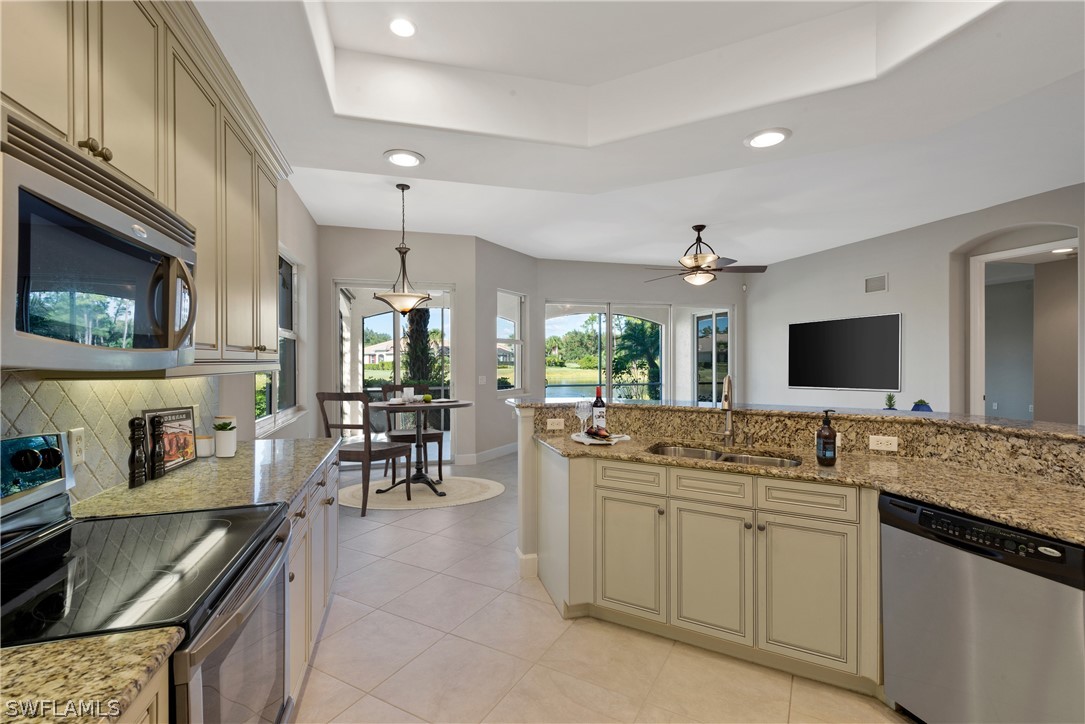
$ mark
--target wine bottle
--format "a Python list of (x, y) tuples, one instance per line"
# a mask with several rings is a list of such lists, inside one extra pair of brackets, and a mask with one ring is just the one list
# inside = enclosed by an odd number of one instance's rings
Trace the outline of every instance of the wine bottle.
[(145, 421), (142, 417), (134, 417), (129, 420), (131, 450), (128, 462), (129, 466), (129, 487), (133, 488), (141, 486), (146, 482), (146, 478)]
[(606, 428), (606, 404), (601, 395), (601, 386), (596, 386), (596, 398), (592, 405), (592, 425), (596, 430), (601, 431), (605, 434)]

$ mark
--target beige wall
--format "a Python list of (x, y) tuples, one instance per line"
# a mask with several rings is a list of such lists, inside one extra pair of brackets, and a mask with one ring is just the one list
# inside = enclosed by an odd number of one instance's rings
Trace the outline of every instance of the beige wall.
[[(1010, 248), (1056, 239), (1072, 238), (1085, 223), (1085, 185), (1075, 185), (773, 265), (761, 279), (753, 278), (748, 296), (746, 362), (753, 387), (746, 401), (766, 404), (833, 405), (880, 409), (884, 393), (789, 389), (787, 385), (787, 325), (792, 322), (869, 314), (902, 312), (902, 388), (897, 403), (909, 403), (922, 396), (938, 411), (964, 412), (967, 407), (968, 287), (967, 258), (992, 242)], [(864, 294), (863, 278), (882, 273), (888, 273), (888, 292)], [(1079, 279), (1085, 275), (1085, 264), (1078, 262)]]
[(1034, 419), (1052, 422), (1076, 423), (1078, 401), (1081, 393), (1076, 376), (1076, 353), (1079, 328), (1076, 305), (1077, 293), (1077, 277), (1076, 260), (1067, 259), (1063, 261), (1035, 264), (1033, 355), (1034, 378)]

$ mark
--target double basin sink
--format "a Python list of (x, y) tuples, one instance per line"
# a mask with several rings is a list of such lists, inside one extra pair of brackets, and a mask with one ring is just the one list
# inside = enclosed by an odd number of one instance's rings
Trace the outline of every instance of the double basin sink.
[(801, 465), (801, 460), (790, 458), (785, 458), (739, 452), (721, 451), (704, 448), (688, 446), (677, 446), (658, 443), (648, 448), (649, 453), (673, 457), (681, 457), (705, 460), (715, 462), (776, 467), (795, 467)]

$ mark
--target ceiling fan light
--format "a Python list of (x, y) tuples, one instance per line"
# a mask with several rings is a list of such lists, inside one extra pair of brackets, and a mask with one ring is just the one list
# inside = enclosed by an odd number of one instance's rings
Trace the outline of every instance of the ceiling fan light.
[(715, 280), (716, 276), (714, 273), (708, 271), (701, 270), (692, 272), (683, 275), (683, 280), (695, 286), (700, 286), (711, 282)]
[(687, 268), (694, 269), (711, 265), (721, 257), (713, 253), (696, 253), (686, 255), (680, 258), (679, 262)]

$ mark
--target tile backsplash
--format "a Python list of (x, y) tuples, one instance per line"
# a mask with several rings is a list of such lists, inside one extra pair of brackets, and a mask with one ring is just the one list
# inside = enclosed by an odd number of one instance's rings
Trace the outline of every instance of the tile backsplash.
[(42, 380), (32, 373), (6, 372), (0, 376), (0, 433), (4, 437), (55, 431), (64, 432), (81, 426), (85, 431), (85, 464), (74, 467), (76, 485), (70, 492), (73, 500), (83, 500), (107, 488), (127, 481), (129, 442), (128, 420), (146, 409), (199, 405), (198, 434), (210, 434), (212, 419), (218, 407), (218, 381), (216, 377), (197, 377), (166, 380)]

